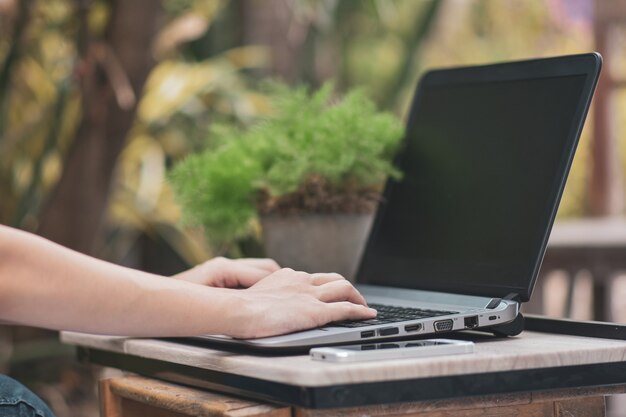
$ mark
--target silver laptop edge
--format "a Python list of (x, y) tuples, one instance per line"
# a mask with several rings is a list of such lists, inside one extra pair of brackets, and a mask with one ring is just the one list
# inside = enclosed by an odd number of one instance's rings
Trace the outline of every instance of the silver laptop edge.
[(254, 339), (238, 340), (219, 335), (200, 336), (203, 339), (262, 348), (293, 348), (305, 346), (353, 342), (366, 342), (370, 340), (390, 339), (409, 336), (418, 336), (491, 326), (510, 322), (519, 314), (519, 303), (510, 300), (415, 290), (365, 285), (356, 286), (370, 304), (379, 304), (403, 307), (415, 307), (458, 312), (455, 314), (353, 328), (334, 327), (331, 323), (325, 327), (278, 336)]

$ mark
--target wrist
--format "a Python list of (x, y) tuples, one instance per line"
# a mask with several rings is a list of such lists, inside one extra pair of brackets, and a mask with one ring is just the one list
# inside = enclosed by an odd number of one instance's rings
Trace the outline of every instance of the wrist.
[(253, 312), (253, 301), (248, 295), (245, 289), (215, 288), (205, 287), (202, 289), (217, 293), (218, 302), (211, 303), (209, 314), (216, 319), (214, 333), (239, 338), (244, 338), (249, 337), (250, 333), (254, 326), (255, 318)]

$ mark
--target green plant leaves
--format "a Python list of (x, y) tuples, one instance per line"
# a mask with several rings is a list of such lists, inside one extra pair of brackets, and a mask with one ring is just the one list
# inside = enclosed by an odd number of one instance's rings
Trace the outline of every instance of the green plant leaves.
[(170, 177), (187, 222), (203, 226), (212, 242), (225, 242), (248, 234), (251, 220), (256, 216), (256, 201), (260, 194), (279, 197), (294, 193), (311, 177), (320, 178), (337, 189), (347, 186), (358, 189), (369, 189), (382, 183), (388, 175), (400, 175), (390, 162), (403, 133), (403, 127), (399, 120), (390, 113), (378, 112), (362, 90), (351, 91), (342, 99), (334, 98), (332, 85), (328, 84), (311, 94), (303, 87), (294, 89), (278, 84), (270, 86), (273, 112), (244, 132), (235, 126), (219, 125), (211, 131), (211, 142), (221, 145), (190, 156), (175, 166)]

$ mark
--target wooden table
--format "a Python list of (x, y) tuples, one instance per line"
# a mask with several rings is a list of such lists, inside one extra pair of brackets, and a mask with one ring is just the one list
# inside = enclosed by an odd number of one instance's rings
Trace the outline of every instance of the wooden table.
[[(104, 416), (143, 415), (124, 412), (120, 404), (129, 401), (179, 414), (159, 414), (155, 411), (152, 415), (205, 415), (184, 410), (209, 408), (213, 416), (228, 414), (232, 408), (216, 405), (223, 401), (242, 401), (235, 398), (248, 398), (248, 402), (237, 409), (263, 409), (270, 415), (316, 416), (321, 415), (372, 415), (474, 416), (485, 415), (560, 416), (572, 415), (603, 416), (605, 412), (604, 395), (626, 392), (626, 341), (526, 332), (517, 337), (504, 339), (475, 335), (476, 353), (467, 355), (344, 364), (313, 362), (306, 356), (267, 356), (229, 352), (162, 340), (121, 338), (62, 332), (62, 341), (78, 346), (80, 357), (86, 361), (132, 371), (148, 378), (103, 381), (103, 401), (114, 399)], [(188, 388), (155, 379), (196, 387)], [(169, 391), (169, 400), (161, 397)], [(244, 415), (264, 414), (256, 411)]]
[[(141, 416), (162, 417), (200, 416), (207, 417), (313, 417), (330, 415), (347, 417), (366, 416), (387, 416), (396, 415), (421, 417), (488, 416), (513, 416), (558, 417), (574, 416), (585, 417), (599, 417), (605, 415), (605, 406), (603, 394), (607, 393), (606, 389), (564, 390), (541, 394), (524, 394), (469, 398), (439, 401), (426, 401), (397, 405), (385, 405), (370, 407), (323, 410), (310, 410), (295, 408), (285, 405), (275, 405), (262, 403), (134, 375), (103, 380), (100, 384), (101, 412), (102, 417), (137, 417)], [(617, 391), (616, 387), (608, 390)]]

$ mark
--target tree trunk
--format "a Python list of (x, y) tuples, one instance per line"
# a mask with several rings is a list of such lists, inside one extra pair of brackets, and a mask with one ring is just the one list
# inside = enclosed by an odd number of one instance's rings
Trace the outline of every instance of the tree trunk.
[(272, 67), (269, 73), (273, 76), (277, 76), (288, 83), (306, 83), (312, 85), (319, 85), (315, 70), (315, 30), (313, 22), (310, 18), (303, 18), (299, 19), (294, 16), (294, 8), (298, 8), (298, 3), (287, 0), (248, 0), (241, 9), (242, 17), (242, 37), (245, 44), (264, 45), (270, 50)]
[(85, 47), (85, 57), (79, 70), (83, 72), (81, 82), (83, 106), (83, 116), (66, 159), (62, 176), (43, 210), (38, 232), (43, 236), (73, 249), (89, 254), (93, 254), (108, 202), (111, 181), (116, 162), (124, 146), (136, 112), (137, 102), (147, 77), (154, 64), (151, 52), (151, 47), (161, 15), (160, 3), (153, 0), (113, 0), (111, 6), (111, 16), (103, 41), (87, 40)]

